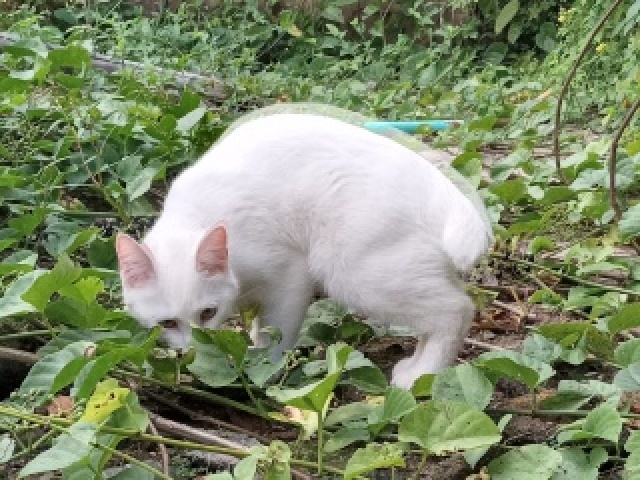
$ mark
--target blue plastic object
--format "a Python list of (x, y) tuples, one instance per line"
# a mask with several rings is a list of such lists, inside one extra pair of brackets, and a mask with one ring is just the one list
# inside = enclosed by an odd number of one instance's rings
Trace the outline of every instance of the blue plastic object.
[(364, 123), (364, 127), (376, 133), (384, 132), (386, 130), (392, 128), (411, 134), (416, 133), (417, 130), (422, 127), (427, 127), (434, 130), (444, 130), (463, 123), (459, 120), (416, 120), (414, 121), (369, 121)]

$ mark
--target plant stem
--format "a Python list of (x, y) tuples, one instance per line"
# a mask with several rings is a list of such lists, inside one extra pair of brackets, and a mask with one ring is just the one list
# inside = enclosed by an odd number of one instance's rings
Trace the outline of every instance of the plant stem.
[[(274, 420), (265, 414), (261, 414), (258, 410), (242, 403), (231, 400), (225, 397), (208, 392), (184, 385), (174, 385), (151, 377), (143, 376), (144, 381), (153, 384), (158, 385), (176, 392), (184, 393), (196, 396), (210, 400), (216, 403), (229, 406), (239, 410), (272, 420)], [(127, 377), (134, 373), (126, 370), (116, 369), (112, 373), (122, 376)]]
[[(525, 409), (495, 408), (493, 409), (487, 409), (486, 412), (492, 414), (496, 414), (501, 415), (508, 414), (532, 416), (536, 417), (539, 416), (560, 416), (581, 417), (585, 417), (591, 412), (584, 410), (549, 410), (539, 409), (534, 411)], [(640, 419), (640, 414), (624, 413), (619, 413), (620, 417), (627, 419)]]
[[(195, 442), (174, 439), (145, 433), (135, 430), (128, 430), (114, 427), (100, 426), (97, 430), (102, 433), (108, 433), (130, 438), (130, 439), (162, 444), (178, 448), (199, 450), (230, 455), (239, 458), (243, 458), (249, 455), (248, 450), (241, 450), (202, 444)], [(22, 420), (53, 428), (57, 427), (62, 428), (71, 426), (74, 422), (63, 418), (47, 417), (36, 414), (23, 412), (7, 406), (0, 404), (0, 413), (12, 417), (22, 419)], [(312, 469), (317, 467), (318, 463), (295, 459), (291, 459), (289, 464)], [(322, 470), (339, 475), (344, 475), (344, 471), (335, 467), (324, 465)]]
[(154, 479), (156, 477), (166, 480), (173, 480), (170, 476), (166, 475), (162, 472), (128, 454), (114, 449), (105, 445), (102, 445), (98, 443), (90, 443), (93, 447), (107, 452), (111, 454), (119, 457), (139, 467), (148, 471), (154, 475)]
[(514, 258), (498, 252), (491, 252), (490, 257), (499, 258), (503, 260), (531, 267), (550, 272), (557, 276), (564, 278), (578, 284), (599, 288), (603, 290), (627, 294), (636, 296), (640, 295), (640, 292), (614, 286), (607, 285), (560, 272), (553, 268), (538, 264), (524, 259)]
[(255, 396), (252, 391), (249, 385), (245, 376), (244, 372), (240, 372), (240, 377), (242, 385), (250, 398), (252, 402), (256, 407), (257, 410), (262, 417), (266, 417), (268, 416), (262, 403)]
[(17, 339), (27, 338), (37, 336), (50, 336), (60, 331), (60, 329), (52, 328), (53, 329), (41, 330), (37, 330), (21, 332), (0, 335), (0, 342), (3, 341)]
[(555, 157), (556, 169), (560, 179), (564, 181), (560, 163), (560, 158), (559, 135), (562, 106), (563, 100), (567, 93), (571, 82), (575, 75), (579, 66), (593, 42), (596, 36), (603, 27), (606, 22), (615, 10), (622, 2), (622, 0), (615, 0), (592, 31), (589, 36), (578, 56), (574, 62), (562, 86), (560, 93), (558, 97), (555, 115), (553, 135), (553, 150)]
[[(68, 434), (67, 429), (73, 422), (68, 422), (64, 425), (60, 425), (59, 422), (55, 422), (35, 414), (27, 414), (8, 407), (7, 408), (0, 406), (0, 412), (12, 416), (48, 427), (53, 431), (60, 433), (64, 433)], [(118, 451), (110, 447), (94, 442), (89, 442), (92, 447), (105, 451), (122, 458), (148, 471), (154, 475), (165, 480), (172, 480), (170, 477), (141, 461), (123, 452)], [(42, 437), (48, 437), (50, 433)], [(34, 446), (40, 443), (36, 442)]]
[(615, 193), (615, 177), (616, 161), (618, 145), (624, 131), (627, 127), (640, 107), (640, 98), (638, 98), (634, 104), (628, 110), (613, 138), (610, 150), (609, 167), (609, 199), (611, 207), (615, 214), (616, 221), (619, 222), (622, 216), (622, 212), (617, 200)]
[(321, 411), (317, 413), (318, 415), (318, 419), (317, 442), (317, 471), (320, 476), (323, 470), (323, 437), (324, 431), (323, 433), (324, 423), (323, 412)]
[(420, 475), (426, 464), (427, 460), (427, 450), (422, 450), (422, 454), (420, 463), (417, 469), (413, 478), (413, 480), (419, 480), (420, 476)]

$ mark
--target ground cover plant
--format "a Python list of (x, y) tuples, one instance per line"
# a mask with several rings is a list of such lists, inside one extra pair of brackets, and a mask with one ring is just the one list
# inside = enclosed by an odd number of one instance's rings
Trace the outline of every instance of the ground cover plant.
[[(553, 479), (640, 478), (639, 392), (640, 388), (640, 265), (637, 240), (640, 235), (640, 136), (633, 115), (638, 106), (640, 1), (453, 1), (460, 22), (440, 2), (370, 2), (358, 10), (351, 1), (328, 0), (320, 3), (222, 2), (212, 7), (189, 1), (145, 15), (138, 6), (120, 1), (0, 3), (0, 349), (0, 478), (36, 478), (50, 471), (69, 479), (214, 478), (400, 478)], [(373, 331), (354, 313), (323, 299), (310, 306), (302, 347), (276, 364), (268, 363), (269, 349), (251, 349), (242, 328), (255, 312), (241, 312), (224, 331), (195, 330), (192, 350), (184, 356), (155, 344), (160, 332), (141, 329), (121, 308), (113, 242), (117, 230), (140, 235), (152, 222), (171, 177), (201, 154), (236, 117), (261, 105), (293, 101), (320, 101), (384, 119), (451, 118), (465, 121), (460, 127), (441, 132), (420, 131), (419, 139), (454, 154), (453, 166), (477, 187), (489, 209), (498, 239), (493, 252), (468, 283), (480, 310), (458, 364), (436, 376), (423, 376), (410, 392), (387, 386), (386, 368), (411, 348), (411, 340), (398, 331)], [(226, 454), (227, 468), (196, 460), (192, 451)], [(572, 64), (585, 51), (562, 100), (555, 147), (556, 108)], [(176, 81), (178, 70), (200, 75), (191, 85)], [(104, 55), (117, 67), (107, 71), (94, 60)], [(121, 59), (137, 63), (118, 69)], [(185, 426), (217, 429), (195, 432)]]

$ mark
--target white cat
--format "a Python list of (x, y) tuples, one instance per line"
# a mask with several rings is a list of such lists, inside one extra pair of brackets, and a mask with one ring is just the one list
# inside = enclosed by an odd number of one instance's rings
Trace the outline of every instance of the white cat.
[(437, 168), (418, 154), (389, 139), (335, 119), (306, 114), (278, 114), (243, 123), (213, 146), (201, 160), (181, 174), (170, 188), (161, 216), (140, 244), (125, 234), (118, 235), (116, 244), (125, 303), (131, 314), (145, 326), (165, 325), (164, 336), (172, 347), (186, 347), (190, 340), (190, 322), (215, 329), (243, 302), (262, 306), (262, 322), (282, 330), (281, 350), (293, 348), (313, 292), (321, 289), (333, 299), (369, 317), (372, 323), (411, 326), (420, 336), (414, 356), (400, 361), (393, 370), (392, 383), (408, 389), (422, 373), (439, 371), (454, 361), (474, 314), (474, 306), (466, 294), (458, 272), (468, 271), (488, 249), (493, 235), (484, 211), (475, 207)]

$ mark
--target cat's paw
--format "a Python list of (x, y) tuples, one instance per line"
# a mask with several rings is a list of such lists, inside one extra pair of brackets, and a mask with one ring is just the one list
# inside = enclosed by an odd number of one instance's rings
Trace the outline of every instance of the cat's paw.
[(409, 357), (398, 362), (393, 369), (391, 379), (391, 385), (408, 390), (410, 390), (414, 382), (421, 374), (421, 373), (412, 368), (413, 364), (413, 358)]

